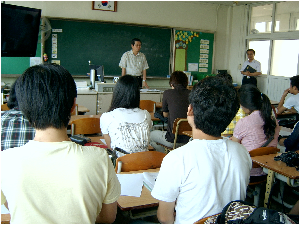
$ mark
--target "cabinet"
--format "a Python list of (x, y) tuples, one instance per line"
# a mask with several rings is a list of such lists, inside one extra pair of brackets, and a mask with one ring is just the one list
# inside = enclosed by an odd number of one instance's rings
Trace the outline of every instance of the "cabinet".
[(81, 91), (78, 91), (77, 95), (76, 104), (80, 105), (78, 106), (83, 106), (89, 109), (91, 111), (84, 113), (87, 115), (96, 115), (97, 109), (97, 92), (92, 90), (84, 92)]

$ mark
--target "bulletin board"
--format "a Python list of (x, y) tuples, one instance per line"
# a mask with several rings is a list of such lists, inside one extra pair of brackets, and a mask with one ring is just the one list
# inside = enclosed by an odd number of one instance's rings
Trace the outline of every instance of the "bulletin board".
[(185, 71), (189, 71), (195, 78), (198, 75), (203, 75), (212, 74), (213, 51), (214, 41), (214, 34), (212, 33), (197, 32), (193, 31), (175, 30), (175, 58), (174, 62), (175, 70)]

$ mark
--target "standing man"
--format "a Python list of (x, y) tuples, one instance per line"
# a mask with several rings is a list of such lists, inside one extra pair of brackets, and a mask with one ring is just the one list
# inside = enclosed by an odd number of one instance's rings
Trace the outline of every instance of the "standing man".
[(241, 69), (241, 74), (245, 75), (244, 76), (242, 81), (242, 85), (247, 84), (252, 84), (256, 86), (257, 86), (257, 81), (256, 76), (261, 75), (261, 63), (258, 61), (254, 59), (255, 53), (256, 52), (252, 49), (249, 49), (248, 48), (247, 53), (248, 60), (244, 62), (244, 63)]
[(132, 39), (131, 44), (132, 50), (125, 52), (122, 56), (119, 65), (122, 69), (122, 76), (126, 75), (126, 74), (134, 76), (138, 79), (141, 88), (144, 87), (149, 88), (146, 81), (146, 71), (149, 67), (146, 58), (144, 54), (140, 52), (141, 47), (142, 43), (140, 39), (136, 38)]

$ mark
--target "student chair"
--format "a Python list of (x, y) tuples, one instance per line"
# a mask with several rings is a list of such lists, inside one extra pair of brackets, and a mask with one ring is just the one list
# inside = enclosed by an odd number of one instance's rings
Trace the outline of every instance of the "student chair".
[(85, 134), (92, 134), (101, 133), (100, 124), (100, 118), (81, 118), (71, 122), (71, 134), (73, 135), (80, 134), (84, 135)]
[(170, 151), (175, 149), (176, 147), (176, 146), (178, 135), (183, 135), (182, 131), (191, 131), (192, 129), (188, 122), (189, 121), (185, 118), (178, 118), (174, 120), (173, 125), (172, 133), (175, 135), (173, 146), (173, 148), (171, 148), (159, 143), (157, 143), (165, 148), (165, 152), (168, 153)]
[(156, 109), (156, 102), (155, 102), (151, 100), (140, 100), (140, 108), (144, 110), (146, 110), (150, 113), (155, 113)]
[(72, 114), (70, 115), (78, 115), (78, 104), (76, 104), (75, 107), (74, 111), (70, 113)]
[(116, 173), (134, 171), (151, 169), (160, 168), (163, 159), (166, 155), (167, 154), (155, 151), (146, 151), (142, 152), (138, 152), (125, 155), (120, 157), (116, 159), (116, 165), (115, 169)]
[[(250, 181), (250, 183), (248, 185), (247, 192), (248, 197), (249, 195), (254, 197), (254, 205), (258, 207), (259, 203), (260, 192), (261, 184), (265, 182), (267, 179), (267, 175), (262, 175), (264, 176), (259, 176), (257, 180), (251, 182), (251, 178)], [(275, 147), (259, 147), (261, 148), (254, 149), (249, 152), (251, 157), (265, 155), (274, 154), (281, 151), (279, 149)], [(256, 163), (253, 162), (252, 164), (252, 168), (260, 168), (261, 166)], [(250, 187), (249, 186), (254, 186), (254, 190)]]
[(8, 106), (7, 107), (7, 103), (3, 104), (1, 106), (1, 111), (5, 111), (10, 110)]

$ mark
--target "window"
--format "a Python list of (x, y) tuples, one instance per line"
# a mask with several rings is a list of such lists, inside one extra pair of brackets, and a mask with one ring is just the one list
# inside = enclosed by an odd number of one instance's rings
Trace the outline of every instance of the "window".
[(299, 40), (275, 40), (273, 43), (273, 55), (272, 59), (271, 74), (277, 76), (281, 76), (290, 77), (294, 76), (298, 74), (298, 69), (297, 71), (298, 66), (299, 54)]
[(271, 4), (251, 6), (251, 17), (249, 26), (248, 43), (249, 48), (253, 48), (256, 52), (255, 59), (261, 62), (262, 74), (277, 76), (291, 77), (299, 73), (299, 31), (299, 1), (288, 1), (286, 2), (275, 2)]
[(265, 5), (261, 6), (257, 6), (252, 8), (251, 21), (251, 26), (250, 33), (254, 34), (261, 33), (269, 33), (271, 32), (272, 16), (273, 5)]
[(276, 3), (275, 20), (279, 22), (275, 24), (275, 31), (282, 32), (294, 31), (299, 30), (299, 2), (297, 1), (287, 1), (289, 2), (284, 2)]
[(255, 50), (255, 60), (259, 61), (261, 64), (261, 70), (262, 74), (267, 74), (268, 72), (269, 57), (269, 53), (270, 41), (268, 40), (264, 41), (249, 41), (249, 48)]

